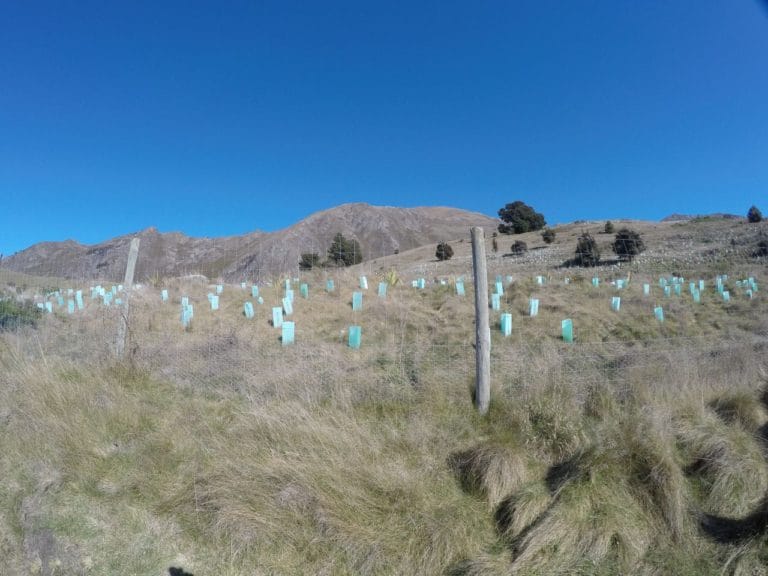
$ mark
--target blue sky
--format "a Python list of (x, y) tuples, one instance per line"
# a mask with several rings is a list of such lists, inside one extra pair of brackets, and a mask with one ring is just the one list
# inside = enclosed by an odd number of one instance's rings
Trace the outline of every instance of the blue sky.
[(768, 10), (759, 0), (635, 0), (408, 1), (120, 2), (2, 2), (0, 11), (0, 253), (10, 254), (39, 241), (73, 239), (89, 244), (151, 226), (198, 236), (217, 236), (283, 228), (316, 211), (351, 201), (398, 206), (449, 205), (493, 215), (506, 203), (521, 199), (545, 214), (549, 223), (624, 217), (659, 219), (671, 213), (746, 212), (752, 203), (768, 211)]

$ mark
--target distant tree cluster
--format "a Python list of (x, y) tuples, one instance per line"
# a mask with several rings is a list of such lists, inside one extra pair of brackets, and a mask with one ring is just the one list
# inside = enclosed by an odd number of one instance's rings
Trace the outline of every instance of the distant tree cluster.
[(299, 260), (299, 269), (306, 271), (311, 270), (315, 268), (329, 266), (348, 266), (362, 262), (362, 251), (358, 242), (354, 239), (348, 239), (342, 233), (337, 233), (334, 237), (326, 253), (327, 260), (322, 261), (320, 254), (316, 252), (302, 253)]
[(516, 201), (506, 205), (497, 212), (502, 222), (498, 228), (499, 232), (506, 234), (519, 234), (542, 229), (546, 224), (544, 216), (540, 213), (536, 212), (533, 208), (521, 201)]
[[(616, 234), (611, 245), (613, 252), (618, 256), (620, 260), (631, 262), (635, 257), (645, 251), (645, 245), (640, 235), (637, 231), (627, 228), (621, 228)], [(588, 267), (599, 265), (601, 255), (598, 243), (590, 233), (585, 232), (578, 238), (575, 253), (574, 261), (577, 265)], [(606, 222), (606, 231), (608, 227)]]

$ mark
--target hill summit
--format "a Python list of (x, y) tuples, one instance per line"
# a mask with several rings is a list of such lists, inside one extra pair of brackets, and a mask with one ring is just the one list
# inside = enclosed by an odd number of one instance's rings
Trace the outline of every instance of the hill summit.
[(152, 227), (92, 245), (85, 245), (72, 240), (38, 243), (4, 260), (3, 267), (18, 272), (40, 276), (120, 280), (124, 272), (130, 240), (139, 236), (141, 244), (136, 274), (138, 280), (159, 276), (175, 276), (197, 273), (229, 280), (249, 279), (256, 280), (295, 270), (302, 253), (318, 253), (322, 259), (335, 234), (340, 233), (359, 242), (364, 261), (421, 246), (468, 235), (471, 226), (482, 226), (489, 230), (495, 229), (498, 221), (483, 214), (447, 207), (427, 207), (405, 208), (371, 205), (364, 203), (351, 203), (315, 213), (287, 228), (272, 233), (257, 231), (242, 235), (216, 238), (194, 238), (179, 232), (163, 233)]

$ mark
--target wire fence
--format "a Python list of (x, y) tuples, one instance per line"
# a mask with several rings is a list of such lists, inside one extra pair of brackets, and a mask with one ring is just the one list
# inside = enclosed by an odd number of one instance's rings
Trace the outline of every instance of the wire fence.
[[(114, 362), (119, 320), (127, 314), (126, 361), (156, 377), (180, 386), (213, 392), (242, 394), (252, 398), (290, 393), (319, 398), (328, 393), (340, 394), (339, 386), (384, 394), (401, 385), (417, 388), (428, 381), (472, 384), (475, 375), (471, 299), (471, 260), (459, 255), (448, 268), (436, 262), (417, 262), (401, 266), (395, 274), (370, 259), (352, 271), (333, 268), (273, 276), (254, 264), (246, 281), (228, 284), (196, 274), (167, 279), (145, 274), (129, 296), (115, 278), (98, 283), (87, 269), (50, 266), (37, 277), (0, 267), (0, 299), (24, 304), (30, 309), (1, 327), (4, 346), (19, 358), (35, 362), (57, 360), (84, 365)], [(715, 337), (689, 336), (683, 328), (672, 336), (663, 332), (611, 341), (603, 338), (565, 343), (554, 330), (503, 339), (495, 330), (492, 351), (493, 386), (514, 393), (532, 386), (566, 384), (581, 389), (607, 384), (628, 391), (635, 382), (668, 383), (728, 378), (735, 381), (755, 379), (768, 339), (766, 315), (757, 287), (765, 264), (750, 257), (734, 258), (726, 266), (719, 257), (709, 262), (674, 262), (671, 267), (662, 258), (649, 262), (618, 263), (596, 269), (541, 266), (536, 250), (516, 259), (490, 253), (488, 260), (490, 286), (520, 292), (578, 283), (606, 285), (632, 281), (637, 299), (641, 284), (653, 285), (659, 293), (661, 279), (685, 293), (686, 277), (701, 278), (719, 299), (724, 281), (740, 300), (738, 314), (753, 315), (751, 326), (738, 331), (723, 330)], [(291, 281), (297, 308), (295, 343), (281, 342), (282, 332), (271, 324), (270, 310), (282, 307)], [(349, 347), (349, 326), (363, 325), (364, 343), (359, 350)], [(354, 290), (367, 295), (366, 311), (357, 314), (347, 302)], [(184, 329), (181, 302), (186, 297), (194, 306), (196, 319)], [(559, 296), (563, 311), (579, 305), (567, 294)], [(723, 308), (710, 321), (725, 322), (734, 312)], [(211, 295), (221, 290), (221, 310), (212, 311)], [(255, 319), (248, 319), (242, 309), (246, 301), (255, 306)], [(298, 294), (302, 284), (311, 285), (312, 297)], [(523, 304), (508, 297), (503, 303), (525, 309), (527, 298)], [(35, 326), (24, 319), (42, 314)], [(380, 283), (386, 284), (383, 298), (376, 293)], [(465, 297), (458, 295), (458, 283), (467, 288)], [(369, 278), (371, 286), (363, 288), (361, 277)]]

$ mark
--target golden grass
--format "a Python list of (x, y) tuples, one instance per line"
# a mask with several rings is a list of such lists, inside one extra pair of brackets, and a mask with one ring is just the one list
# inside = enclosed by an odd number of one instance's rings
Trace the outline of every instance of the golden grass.
[[(0, 335), (0, 550), (12, 572), (160, 574), (179, 564), (195, 574), (715, 574), (757, 571), (768, 552), (764, 534), (724, 545), (708, 538), (698, 525), (703, 513), (737, 521), (759, 511), (768, 490), (768, 472), (761, 438), (768, 419), (759, 367), (765, 351), (759, 329), (765, 303), (735, 294), (731, 307), (716, 299), (713, 289), (699, 306), (684, 295), (663, 300), (668, 320), (662, 326), (653, 317), (652, 306), (664, 296), (643, 297), (641, 273), (623, 290), (581, 282), (539, 284), (523, 278), (507, 288), (501, 308), (513, 313), (513, 336), (504, 339), (495, 324), (492, 345), (494, 375), (491, 411), (482, 419), (473, 410), (472, 293), (457, 298), (451, 285), (414, 290), (406, 277), (378, 299), (372, 273), (361, 312), (350, 309), (358, 275), (348, 270), (335, 274), (336, 292), (324, 292), (325, 270), (301, 278), (310, 283), (310, 300), (302, 299), (295, 285), (296, 344), (283, 347), (269, 320), (283, 293), (277, 282), (261, 289), (264, 302), (249, 321), (241, 313), (250, 292), (227, 284), (218, 311), (211, 311), (205, 295), (212, 288), (193, 279), (167, 281), (172, 302), (162, 304), (156, 288), (139, 290), (131, 300), (129, 356), (121, 363), (111, 357), (119, 310), (90, 303), (82, 314), (49, 314), (39, 326)], [(179, 319), (180, 296), (188, 296), (196, 307), (192, 327), (184, 332)], [(559, 321), (566, 316), (574, 318), (576, 342), (571, 346), (559, 341)], [(363, 348), (351, 351), (344, 339), (351, 324), (363, 325)], [(527, 317), (529, 296), (542, 300), (539, 317)], [(610, 311), (610, 297), (622, 295), (622, 311)]]

